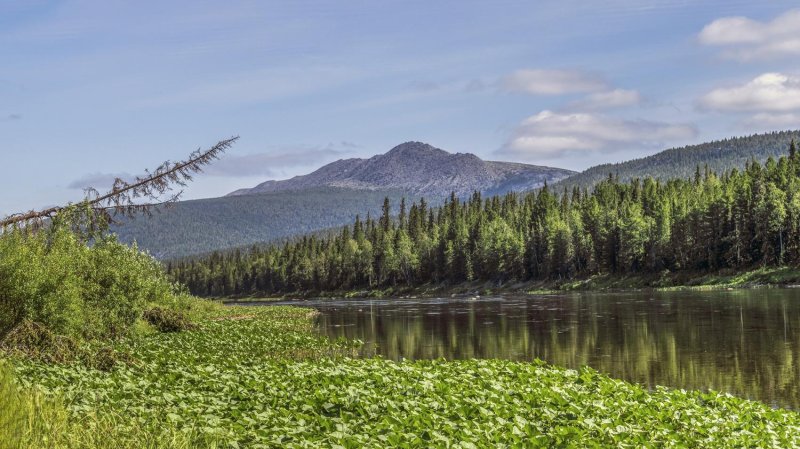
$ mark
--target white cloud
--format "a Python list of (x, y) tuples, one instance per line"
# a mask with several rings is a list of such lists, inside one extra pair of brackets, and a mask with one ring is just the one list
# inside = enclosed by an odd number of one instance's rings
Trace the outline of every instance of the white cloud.
[(533, 69), (525, 69), (513, 72), (502, 80), (502, 86), (509, 91), (543, 95), (557, 95), (573, 93), (582, 93), (603, 91), (608, 89), (608, 84), (601, 76), (578, 70), (555, 70)]
[[(335, 149), (330, 145), (322, 148), (306, 148), (286, 149), (280, 152), (268, 152), (245, 155), (227, 155), (205, 168), (204, 173), (214, 176), (244, 177), (251, 176), (265, 176), (270, 177), (278, 175), (282, 169), (314, 165), (329, 161), (341, 156), (343, 152)], [(353, 144), (348, 142), (345, 147), (351, 148)]]
[(800, 55), (800, 9), (788, 11), (769, 22), (762, 22), (743, 17), (727, 17), (716, 20), (705, 26), (698, 36), (699, 40), (702, 44), (724, 48), (722, 55), (727, 58), (745, 61), (795, 55)]
[(702, 109), (726, 112), (784, 112), (800, 110), (800, 77), (777, 73), (767, 73), (759, 76), (743, 85), (716, 89), (708, 93), (699, 100), (698, 104)]
[(587, 97), (574, 103), (570, 107), (571, 109), (584, 110), (596, 110), (618, 108), (638, 105), (642, 103), (643, 99), (642, 95), (637, 90), (619, 89), (609, 90), (611, 91), (593, 93), (586, 96)]
[(800, 114), (794, 113), (758, 113), (743, 121), (742, 124), (748, 127), (754, 127), (774, 129), (793, 128), (800, 126)]
[(500, 152), (524, 158), (553, 157), (576, 152), (596, 152), (621, 150), (633, 147), (655, 147), (662, 146), (664, 142), (694, 138), (698, 132), (693, 126), (686, 124), (671, 124), (641, 120), (626, 120), (593, 113), (570, 113), (562, 114), (546, 110), (524, 120), (517, 128), (513, 136)]

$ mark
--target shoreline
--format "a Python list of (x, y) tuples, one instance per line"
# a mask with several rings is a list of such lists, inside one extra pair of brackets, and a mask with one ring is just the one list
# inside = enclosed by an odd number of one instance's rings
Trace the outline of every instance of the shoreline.
[(741, 272), (687, 273), (665, 273), (620, 276), (611, 274), (595, 275), (580, 279), (515, 282), (500, 284), (489, 282), (470, 282), (453, 285), (443, 284), (434, 285), (428, 284), (414, 287), (400, 286), (369, 290), (353, 290), (296, 292), (277, 295), (247, 295), (216, 298), (227, 304), (269, 302), (316, 299), (388, 298), (407, 299), (471, 296), (485, 296), (503, 294), (526, 295), (538, 295), (576, 293), (617, 293), (651, 291), (656, 292), (685, 291), (719, 291), (745, 289), (800, 288), (800, 268), (786, 266), (771, 268), (758, 268)]

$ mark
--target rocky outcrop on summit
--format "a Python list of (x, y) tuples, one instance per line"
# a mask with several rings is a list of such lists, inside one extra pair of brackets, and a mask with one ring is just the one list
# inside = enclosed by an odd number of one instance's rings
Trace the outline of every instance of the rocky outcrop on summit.
[(541, 186), (545, 183), (553, 183), (575, 173), (569, 170), (517, 163), (485, 161), (471, 153), (450, 153), (421, 142), (407, 142), (393, 148), (389, 152), (366, 159), (343, 159), (324, 166), (312, 173), (280, 181), (267, 181), (251, 189), (241, 189), (229, 195), (237, 195), (293, 190), (321, 187), (340, 187), (360, 189), (397, 189), (429, 197), (444, 197), (453, 192), (460, 196), (468, 195), (475, 191), (491, 194), (530, 190)]

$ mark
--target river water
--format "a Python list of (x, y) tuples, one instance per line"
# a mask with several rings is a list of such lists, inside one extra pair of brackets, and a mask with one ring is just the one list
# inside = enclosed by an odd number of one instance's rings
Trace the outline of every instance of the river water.
[(800, 409), (800, 289), (766, 289), (707, 292), (648, 292), (591, 294), (495, 296), (475, 298), (315, 300), (287, 302), (294, 305), (312, 307), (321, 313), (318, 323), (320, 332), (332, 338), (361, 339), (365, 356), (379, 355), (389, 359), (431, 359), (499, 358), (524, 361), (538, 358), (556, 365), (575, 368), (587, 365), (612, 376), (651, 387), (658, 385), (689, 389), (714, 389), (765, 402), (773, 406)]

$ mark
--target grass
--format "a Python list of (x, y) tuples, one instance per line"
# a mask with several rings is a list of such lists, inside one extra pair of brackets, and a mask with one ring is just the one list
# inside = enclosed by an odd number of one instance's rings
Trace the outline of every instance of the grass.
[(22, 417), (13, 428), (26, 442), (18, 447), (89, 448), (124, 447), (298, 447), (374, 448), (395, 447), (800, 447), (800, 414), (717, 393), (702, 393), (660, 388), (650, 391), (640, 386), (613, 379), (589, 369), (567, 370), (537, 362), (525, 363), (496, 360), (443, 361), (396, 361), (351, 358), (359, 342), (326, 340), (313, 334), (312, 311), (291, 307), (225, 307), (201, 305), (193, 313), (199, 328), (185, 332), (148, 333), (119, 342), (114, 349), (129, 354), (132, 361), (104, 372), (78, 363), (55, 364), (27, 359), (14, 360), (19, 387), (9, 388), (9, 376), (0, 377), (0, 423), (9, 422), (9, 416)]
[[(192, 441), (202, 441), (202, 437), (188, 432), (180, 431), (175, 428), (163, 427), (153, 421), (142, 427), (132, 428), (126, 425), (127, 416), (106, 409), (100, 412), (89, 410), (79, 414), (73, 413), (65, 406), (62, 395), (56, 393), (46, 394), (39, 389), (21, 388), (16, 381), (11, 369), (6, 365), (1, 365), (0, 371), (0, 449), (55, 449), (59, 448), (82, 449), (118, 449), (162, 448), (187, 449), (193, 446)], [(206, 447), (215, 447), (216, 441), (206, 440)]]

